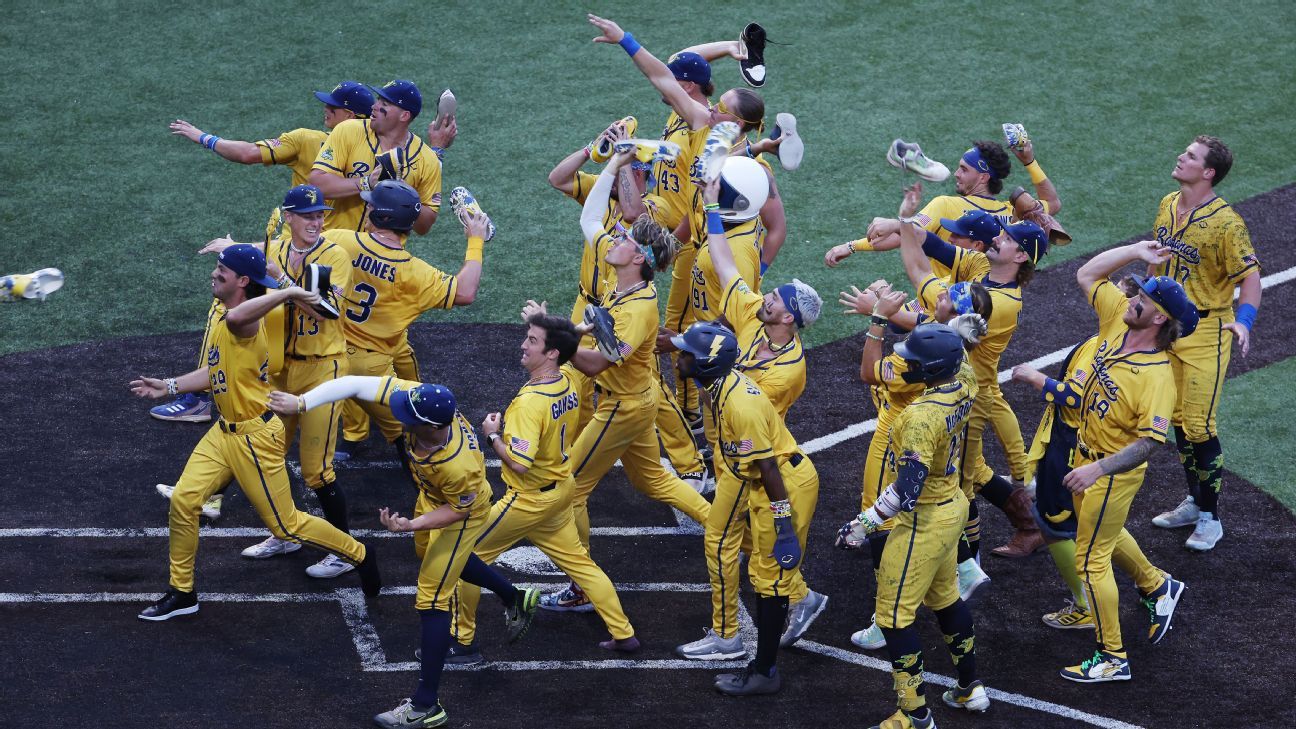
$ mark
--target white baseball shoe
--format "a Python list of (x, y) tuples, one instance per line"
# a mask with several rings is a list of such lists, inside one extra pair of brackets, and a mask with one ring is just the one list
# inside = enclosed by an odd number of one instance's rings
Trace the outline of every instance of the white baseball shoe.
[(253, 559), (264, 559), (283, 554), (287, 554), (297, 551), (303, 546), (299, 543), (283, 540), (270, 536), (265, 540), (242, 550), (241, 556)]
[(334, 578), (357, 569), (354, 565), (330, 553), (320, 561), (306, 569), (306, 574), (312, 578), (327, 579)]
[(1188, 496), (1172, 510), (1162, 513), (1152, 519), (1152, 525), (1163, 528), (1177, 528), (1196, 524), (1201, 513), (1192, 496)]

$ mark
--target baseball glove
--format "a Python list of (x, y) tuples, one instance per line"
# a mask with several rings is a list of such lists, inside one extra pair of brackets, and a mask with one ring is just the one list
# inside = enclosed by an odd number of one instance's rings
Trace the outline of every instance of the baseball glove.
[(398, 180), (403, 179), (403, 175), (406, 168), (406, 155), (403, 147), (396, 147), (376, 156), (376, 161), (380, 169), (379, 181), (388, 180)]
[(583, 320), (590, 334), (594, 336), (599, 351), (611, 362), (619, 362), (629, 351), (629, 347), (620, 341), (615, 332), (615, 322), (608, 309), (590, 304), (585, 308)]
[(307, 266), (302, 279), (302, 288), (320, 296), (320, 302), (311, 307), (316, 314), (324, 319), (335, 320), (339, 318), (339, 313), (330, 282), (331, 272), (331, 266), (312, 263)]
[(1043, 204), (1031, 196), (1024, 188), (1019, 186), (1015, 189), (1010, 197), (1015, 216), (1020, 220), (1026, 220), (1036, 223), (1048, 234), (1050, 243), (1058, 245), (1065, 245), (1071, 242), (1072, 238), (1057, 222), (1053, 217), (1045, 212)]
[(986, 321), (978, 313), (972, 312), (953, 317), (948, 323), (960, 336), (964, 341), (974, 345), (979, 344), (982, 338), (986, 335), (988, 328)]

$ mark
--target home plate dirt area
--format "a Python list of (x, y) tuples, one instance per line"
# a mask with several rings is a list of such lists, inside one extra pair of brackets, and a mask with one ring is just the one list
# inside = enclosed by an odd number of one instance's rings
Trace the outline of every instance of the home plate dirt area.
[[(318, 582), (303, 573), (319, 556), (307, 550), (264, 561), (242, 559), (240, 551), (265, 533), (243, 496), (232, 488), (220, 520), (204, 528), (196, 573), (202, 612), (163, 623), (140, 622), (135, 614), (165, 589), (167, 577), (166, 505), (153, 484), (174, 482), (206, 425), (160, 423), (126, 389), (134, 376), (172, 374), (192, 360), (199, 335), (188, 333), (82, 344), (0, 357), (0, 408), (7, 424), (0, 449), (6, 480), (0, 496), (0, 630), (6, 666), (0, 692), (5, 726), (82, 725), (100, 727), (358, 727), (410, 694), (416, 686), (418, 627), (412, 594), (417, 568), (411, 539), (382, 531), (376, 512), (382, 506), (408, 512), (415, 496), (389, 448), (373, 440), (361, 462), (338, 470), (357, 535), (377, 551), (387, 588), (378, 599), (364, 601), (355, 574)], [(869, 622), (874, 579), (868, 554), (833, 550), (835, 530), (857, 512), (862, 468), (874, 414), (857, 375), (862, 334), (810, 350), (808, 389), (789, 415), (789, 426), (822, 475), (821, 493), (804, 568), (809, 584), (831, 600), (799, 645), (779, 653), (785, 688), (778, 695), (735, 700), (711, 689), (719, 666), (678, 661), (673, 646), (698, 638), (709, 621), (709, 595), (700, 528), (634, 491), (615, 468), (592, 496), (593, 555), (614, 581), (645, 649), (627, 660), (596, 647), (607, 636), (596, 614), (541, 613), (528, 637), (507, 646), (493, 596), (482, 600), (480, 638), (486, 665), (447, 671), (440, 694), (452, 727), (869, 726), (895, 710), (887, 656), (854, 649), (848, 636)], [(974, 596), (978, 666), (994, 703), (986, 715), (964, 715), (940, 704), (938, 693), (954, 674), (933, 616), (919, 614), (935, 716), (940, 727), (1203, 727), (1296, 726), (1296, 711), (1282, 687), (1296, 668), (1296, 654), (1284, 648), (1296, 599), (1296, 519), (1269, 495), (1230, 472), (1222, 505), (1227, 534), (1214, 551), (1195, 555), (1182, 546), (1187, 533), (1153, 528), (1149, 519), (1182, 499), (1185, 479), (1170, 445), (1157, 451), (1127, 525), (1151, 560), (1188, 584), (1169, 636), (1156, 647), (1143, 640), (1148, 617), (1128, 579), (1118, 573), (1133, 681), (1084, 686), (1059, 679), (1057, 669), (1093, 653), (1092, 632), (1051, 630), (1039, 620), (1069, 596), (1046, 552), (1016, 562), (982, 554), (993, 581)], [(521, 326), (420, 324), (410, 331), (426, 380), (448, 384), (473, 423), (506, 405), (526, 377), (517, 362)], [(1293, 231), (1296, 185), (1240, 203), (1264, 268), (1267, 286), (1250, 356), (1232, 358), (1231, 378), (1291, 355), (1296, 337)], [(1022, 322), (1001, 367), (1039, 359), (1052, 373), (1064, 352), (1097, 328), (1074, 279), (1075, 261), (1044, 270), (1026, 291)], [(516, 582), (557, 587), (564, 579), (526, 549), (507, 555), (507, 571)], [(1003, 385), (1029, 441), (1043, 405), (1024, 385)], [(997, 508), (982, 506), (984, 546), (1006, 542), (1011, 529)], [(986, 455), (1002, 473), (1006, 464), (992, 437)], [(866, 257), (856, 256), (860, 286), (871, 281)], [(316, 506), (295, 478), (298, 505)], [(1275, 443), (1272, 458), (1290, 458), (1290, 444)], [(834, 311), (836, 292), (820, 291)], [(489, 473), (499, 493), (498, 468)]]

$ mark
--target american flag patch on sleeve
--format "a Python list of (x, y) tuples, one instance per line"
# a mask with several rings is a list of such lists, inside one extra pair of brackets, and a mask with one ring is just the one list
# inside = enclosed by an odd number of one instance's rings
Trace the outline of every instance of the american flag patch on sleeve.
[(510, 449), (520, 453), (529, 453), (530, 441), (513, 436), (510, 439)]
[(633, 352), (633, 348), (625, 342), (618, 341), (617, 348), (618, 353), (623, 358), (628, 357)]
[(749, 452), (753, 450), (753, 442), (749, 439), (743, 439), (738, 444), (740, 453), (745, 453)]
[(1168, 431), (1169, 427), (1169, 422), (1166, 418), (1159, 416), (1154, 416), (1152, 422), (1152, 427), (1157, 430), (1164, 431)]
[(459, 506), (461, 507), (465, 507), (472, 504), (476, 498), (476, 493), (471, 494), (461, 495), (458, 500)]

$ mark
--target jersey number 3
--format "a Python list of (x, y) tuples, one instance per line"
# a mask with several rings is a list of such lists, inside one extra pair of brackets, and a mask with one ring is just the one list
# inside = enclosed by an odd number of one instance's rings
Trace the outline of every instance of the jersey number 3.
[(349, 319), (356, 323), (364, 323), (370, 317), (372, 308), (378, 297), (378, 291), (368, 283), (359, 283), (354, 286), (355, 293), (363, 295), (363, 299), (359, 301), (351, 301), (352, 306), (348, 306), (346, 314)]

